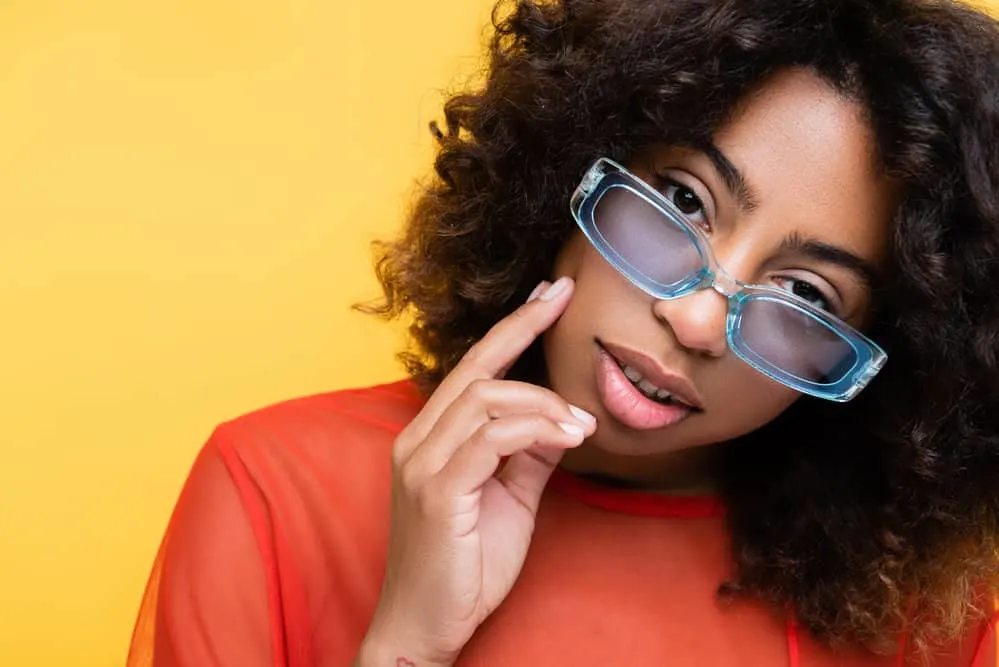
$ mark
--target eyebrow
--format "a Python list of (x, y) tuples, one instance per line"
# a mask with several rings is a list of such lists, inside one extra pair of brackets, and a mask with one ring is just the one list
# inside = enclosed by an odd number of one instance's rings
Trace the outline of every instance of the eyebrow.
[[(873, 290), (879, 279), (879, 272), (871, 262), (841, 247), (806, 237), (797, 232), (793, 232), (783, 240), (781, 247), (782, 252), (798, 254), (821, 262), (838, 266), (854, 273), (865, 286)], [(758, 207), (758, 199), (755, 193), (743, 175), (719, 148), (709, 138), (694, 142), (693, 147), (702, 151), (711, 161), (729, 192), (738, 202), (743, 212), (750, 213)]]
[(729, 192), (737, 201), (741, 210), (745, 213), (750, 213), (756, 209), (758, 200), (754, 192), (742, 174), (717, 146), (709, 140), (703, 140), (696, 145), (711, 161)]
[[(821, 262), (838, 266), (854, 273), (868, 288), (873, 289), (878, 282), (879, 273), (871, 262), (843, 248), (803, 236), (799, 232), (794, 232), (782, 241), (781, 249), (785, 252), (798, 254)], [(719, 174), (726, 187), (737, 201), (744, 212), (751, 213), (758, 205), (758, 199), (743, 175), (716, 145), (708, 139), (699, 143), (699, 147), (710, 160)]]
[(781, 251), (800, 255), (811, 258), (817, 261), (838, 266), (853, 272), (867, 287), (873, 289), (878, 281), (879, 273), (873, 264), (867, 260), (843, 248), (806, 237), (797, 232), (793, 232), (784, 239), (781, 246)]

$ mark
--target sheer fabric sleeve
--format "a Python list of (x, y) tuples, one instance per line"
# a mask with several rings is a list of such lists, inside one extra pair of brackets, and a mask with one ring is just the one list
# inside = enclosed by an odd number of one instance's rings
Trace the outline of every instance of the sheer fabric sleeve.
[(999, 612), (994, 611), (983, 625), (980, 634), (972, 660), (969, 665), (972, 667), (999, 667), (999, 647), (997, 635), (997, 622), (999, 622)]
[(224, 446), (217, 432), (201, 451), (182, 490), (158, 554), (144, 596), (128, 656), (127, 667), (286, 667), (282, 652), (282, 636), (273, 563), (268, 547), (269, 524), (263, 505), (250, 478), (240, 467), (238, 457)]
[[(978, 622), (973, 623), (965, 637), (940, 655), (938, 659), (932, 660), (929, 667), (999, 667), (999, 660), (997, 660), (997, 643), (996, 626), (999, 615), (995, 610), (994, 601), (986, 607), (987, 617)], [(913, 665), (917, 663), (910, 661)]]

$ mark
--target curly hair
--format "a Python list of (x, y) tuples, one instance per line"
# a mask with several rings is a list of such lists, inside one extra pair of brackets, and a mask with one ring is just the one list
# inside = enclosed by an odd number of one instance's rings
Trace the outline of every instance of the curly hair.
[[(900, 184), (902, 195), (893, 223), (891, 254), (871, 335), (889, 351), (890, 364), (859, 398), (845, 406), (803, 398), (778, 419), (751, 436), (725, 445), (720, 486), (727, 505), (736, 575), (719, 590), (722, 596), (748, 595), (789, 611), (820, 640), (890, 652), (902, 633), (921, 655), (962, 632), (981, 609), (982, 594), (997, 581), (997, 513), (999, 509), (999, 60), (999, 28), (988, 16), (950, 1), (918, 0), (517, 0), (497, 4), (484, 85), (449, 97), (442, 127), (431, 125), (439, 143), (434, 175), (420, 192), (401, 237), (380, 247), (376, 269), (386, 297), (374, 310), (387, 317), (409, 316), (411, 347), (401, 355), (414, 379), (430, 392), (490, 327), (517, 307), (539, 280), (549, 277), (557, 253), (575, 229), (566, 201), (588, 165), (599, 155), (625, 162), (653, 144), (694, 143), (712, 135), (747, 95), (782, 68), (807, 68), (865, 107), (882, 169)], [(539, 378), (543, 359), (536, 345), (512, 371), (517, 377)]]

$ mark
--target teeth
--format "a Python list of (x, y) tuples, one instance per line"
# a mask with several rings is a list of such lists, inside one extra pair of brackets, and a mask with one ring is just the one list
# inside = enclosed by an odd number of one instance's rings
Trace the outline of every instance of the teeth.
[(639, 372), (635, 369), (624, 364), (622, 367), (624, 374), (642, 393), (651, 398), (656, 398), (660, 400), (666, 400), (670, 398), (670, 393), (665, 390), (658, 387), (646, 379), (643, 378)]
[(647, 394), (655, 394), (659, 389), (657, 386), (645, 379), (641, 379), (637, 384), (642, 391)]
[(644, 394), (650, 398), (654, 398), (660, 401), (667, 401), (671, 399), (671, 394), (667, 391), (658, 387), (649, 381), (643, 378), (637, 370), (627, 365), (621, 365), (622, 370), (627, 379), (633, 383)]
[(639, 383), (643, 379), (640, 373), (634, 369), (628, 366), (624, 366), (623, 371), (625, 375), (631, 382), (635, 383)]

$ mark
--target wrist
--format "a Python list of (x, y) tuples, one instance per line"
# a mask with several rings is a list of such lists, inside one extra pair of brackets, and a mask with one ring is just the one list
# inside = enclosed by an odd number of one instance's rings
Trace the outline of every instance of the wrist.
[(385, 635), (371, 629), (363, 640), (353, 667), (452, 667), (454, 660), (448, 660), (402, 639), (401, 637)]

